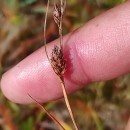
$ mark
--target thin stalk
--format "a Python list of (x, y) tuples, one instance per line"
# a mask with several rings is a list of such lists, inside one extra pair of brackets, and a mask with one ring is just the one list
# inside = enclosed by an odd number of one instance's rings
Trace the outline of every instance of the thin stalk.
[[(62, 52), (63, 50), (63, 41), (62, 38), (63, 40), (62, 31), (62, 27), (63, 19), (63, 15), (61, 15), (60, 20), (59, 30), (60, 40), (60, 45)], [(62, 8), (63, 2), (62, 0), (61, 1), (60, 5), (61, 3), (61, 11), (63, 7)]]
[(62, 38), (63, 40), (62, 31), (62, 16), (61, 19), (59, 29), (60, 42), (60, 43), (61, 50), (63, 51), (63, 42)]
[(57, 119), (49, 112), (48, 111), (45, 107), (41, 106), (43, 105), (41, 104), (29, 94), (28, 94), (30, 98), (31, 98), (40, 106), (51, 119), (60, 127), (64, 130), (65, 130), (65, 129)]
[(45, 13), (44, 26), (44, 40), (45, 48), (45, 52), (50, 63), (50, 60), (47, 52), (46, 41), (46, 30), (47, 18), (48, 14), (49, 6), (50, 1), (48, 0), (47, 5), (46, 13)]
[(65, 102), (69, 113), (72, 120), (73, 124), (75, 128), (75, 130), (79, 130), (79, 129), (76, 122), (71, 108), (67, 94), (67, 92), (65, 86), (64, 80), (63, 80), (60, 78), (59, 78), (61, 86), (63, 93)]

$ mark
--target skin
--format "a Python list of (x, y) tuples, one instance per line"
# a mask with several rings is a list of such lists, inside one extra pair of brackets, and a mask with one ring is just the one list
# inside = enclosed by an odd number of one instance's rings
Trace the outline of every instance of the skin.
[[(68, 93), (71, 93), (81, 88), (82, 86), (92, 82), (99, 81), (104, 81), (109, 80), (130, 72), (130, 1), (127, 2), (114, 8), (95, 18), (84, 25), (80, 28), (70, 33), (64, 37), (64, 53), (67, 64), (65, 75), (65, 82)], [(57, 77), (53, 71), (49, 63), (44, 50), (44, 46), (26, 58), (10, 70), (3, 75), (1, 82), (1, 87), (2, 91), (7, 98), (14, 102), (24, 104), (35, 102), (27, 95), (29, 94), (37, 100), (41, 102), (47, 102), (59, 98), (63, 96), (61, 88)], [(48, 54), (51, 54), (52, 49), (54, 45), (59, 43), (59, 40), (56, 40), (47, 45)], [(130, 120), (126, 129), (126, 130), (130, 130)]]

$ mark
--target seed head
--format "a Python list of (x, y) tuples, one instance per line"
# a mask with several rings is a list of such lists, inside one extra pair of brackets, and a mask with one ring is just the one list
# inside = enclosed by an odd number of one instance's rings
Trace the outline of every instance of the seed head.
[(65, 9), (66, 1), (62, 0), (61, 5), (55, 4), (54, 6), (53, 17), (55, 22), (58, 26), (59, 28), (60, 24), (61, 20), (62, 20), (63, 14)]
[(66, 65), (65, 62), (62, 50), (61, 51), (61, 47), (60, 49), (59, 47), (55, 45), (52, 51), (50, 62), (51, 60), (51, 64), (54, 71), (59, 77), (63, 78), (63, 73), (64, 75)]

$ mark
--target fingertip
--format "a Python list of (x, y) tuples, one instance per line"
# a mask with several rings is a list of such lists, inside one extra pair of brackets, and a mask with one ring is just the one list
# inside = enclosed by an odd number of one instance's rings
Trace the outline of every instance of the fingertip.
[(33, 102), (31, 98), (26, 94), (28, 93), (22, 90), (24, 89), (21, 89), (17, 84), (16, 86), (17, 79), (15, 75), (12, 75), (13, 72), (14, 74), (13, 69), (12, 69), (2, 75), (1, 81), (0, 85), (1, 83), (1, 89), (6, 98), (13, 102), (17, 103), (26, 104), (30, 102), (30, 103)]

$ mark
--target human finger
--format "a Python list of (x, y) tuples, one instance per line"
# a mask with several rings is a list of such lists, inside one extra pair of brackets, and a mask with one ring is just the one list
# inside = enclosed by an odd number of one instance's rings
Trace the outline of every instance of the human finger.
[[(81, 88), (83, 86), (91, 82), (108, 80), (117, 77), (130, 71), (130, 14), (130, 10), (129, 6), (130, 2), (128, 2), (116, 7), (97, 17), (90, 21), (86, 24), (77, 30), (69, 34), (64, 37), (64, 54), (67, 64), (65, 76), (65, 81), (67, 92), (70, 93)], [(33, 100), (27, 95), (29, 94), (39, 101), (42, 102), (46, 102), (63, 96), (62, 91), (60, 87), (60, 84), (58, 80), (49, 63), (44, 50), (44, 46), (42, 48), (32, 54), (18, 64), (13, 68), (3, 75), (1, 82), (1, 88), (6, 97), (14, 102), (21, 103), (29, 103)], [(56, 40), (47, 45), (48, 53), (50, 54), (54, 45), (58, 44), (59, 40)]]

